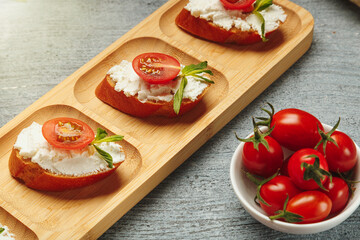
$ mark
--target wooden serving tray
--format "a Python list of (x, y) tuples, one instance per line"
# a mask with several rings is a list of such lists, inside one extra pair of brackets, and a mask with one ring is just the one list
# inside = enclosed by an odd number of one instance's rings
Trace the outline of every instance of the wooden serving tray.
[[(287, 0), (277, 0), (276, 3), (282, 6), (288, 15), (286, 22), (272, 35), (267, 43), (259, 43), (247, 46), (223, 45), (199, 39), (184, 32), (177, 27), (174, 22), (175, 17), (186, 4), (188, 0), (171, 0), (126, 34), (115, 42), (0, 129), (0, 218), (0, 222), (10, 227), (19, 239), (93, 239), (98, 237), (112, 225), (237, 114), (303, 55), (312, 44), (313, 18), (309, 12)], [(123, 144), (128, 158), (113, 175), (89, 187), (58, 193), (36, 191), (28, 188), (11, 177), (7, 168), (8, 160), (12, 147), (20, 131), (35, 121), (41, 124), (48, 119), (61, 116), (72, 117), (85, 121), (94, 129), (101, 126), (111, 132), (126, 135)], [(176, 57), (183, 65), (207, 60), (210, 68), (214, 73), (215, 84), (211, 86), (201, 103), (184, 116), (174, 119), (155, 117), (140, 119), (122, 113), (103, 103), (95, 97), (95, 89), (110, 68), (124, 59), (131, 61), (137, 55), (146, 52), (163, 52)]]

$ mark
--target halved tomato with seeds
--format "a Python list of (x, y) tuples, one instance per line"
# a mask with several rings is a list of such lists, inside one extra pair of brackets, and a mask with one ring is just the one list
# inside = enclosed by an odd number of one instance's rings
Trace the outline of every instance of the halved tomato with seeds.
[(257, 0), (220, 0), (224, 7), (229, 10), (241, 10), (244, 12), (252, 12), (254, 9), (254, 2)]
[(162, 53), (143, 53), (135, 58), (132, 63), (133, 69), (143, 80), (152, 84), (162, 84), (167, 83), (174, 79), (180, 73), (181, 67), (179, 61), (173, 57)]
[(57, 148), (68, 149), (81, 149), (85, 147), (93, 141), (95, 137), (93, 130), (85, 123), (77, 119), (72, 118), (68, 118), (62, 117), (64, 118), (57, 118), (49, 120), (43, 124), (42, 131), (43, 136), (47, 140), (49, 144)]

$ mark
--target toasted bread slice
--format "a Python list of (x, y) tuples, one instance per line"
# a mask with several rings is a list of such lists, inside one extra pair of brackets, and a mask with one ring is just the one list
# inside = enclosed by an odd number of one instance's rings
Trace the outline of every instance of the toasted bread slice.
[[(248, 31), (243, 31), (239, 29), (234, 27), (229, 30), (227, 30), (216, 25), (212, 22), (198, 17), (193, 16), (190, 11), (189, 11), (184, 8), (175, 19), (175, 22), (177, 26), (190, 33), (201, 38), (212, 41), (222, 43), (233, 43), (241, 45), (245, 45), (255, 43), (261, 41), (261, 36), (255, 30), (251, 29)], [(265, 37), (268, 37), (275, 29), (274, 30), (265, 34)]]
[(55, 174), (46, 170), (41, 167), (36, 163), (32, 162), (31, 159), (25, 159), (20, 155), (18, 150), (13, 148), (10, 156), (9, 163), (9, 169), (12, 176), (16, 178), (25, 183), (25, 185), (31, 188), (39, 190), (48, 191), (62, 191), (86, 186), (94, 183), (108, 176), (112, 173), (119, 167), (122, 162), (114, 164), (113, 168), (105, 171), (98, 172), (94, 174), (90, 174), (79, 176), (70, 176)]
[(187, 112), (194, 108), (203, 97), (208, 87), (199, 95), (195, 101), (188, 99), (184, 98), (181, 105), (179, 114), (177, 116), (173, 109), (173, 101), (168, 102), (164, 101), (151, 101), (141, 102), (137, 97), (137, 95), (133, 96), (126, 96), (124, 92), (122, 91), (119, 92), (114, 89), (115, 83), (108, 74), (97, 87), (95, 93), (98, 98), (104, 102), (117, 109), (125, 113), (138, 117), (163, 116), (171, 118), (176, 117), (182, 115)]

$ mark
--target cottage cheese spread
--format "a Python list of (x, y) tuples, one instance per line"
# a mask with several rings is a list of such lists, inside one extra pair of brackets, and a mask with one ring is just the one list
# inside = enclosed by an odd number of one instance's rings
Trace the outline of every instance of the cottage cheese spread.
[[(189, 3), (185, 7), (186, 10), (190, 11), (193, 16), (201, 18), (210, 21), (216, 25), (225, 29), (229, 30), (234, 27), (242, 31), (247, 31), (254, 30), (261, 35), (261, 22), (259, 18), (254, 14), (250, 13), (243, 13), (237, 10), (226, 10), (222, 4), (219, 0), (189, 0)], [(274, 4), (260, 12), (265, 20), (265, 33), (270, 32), (274, 30), (279, 27), (280, 22), (284, 22), (287, 16), (284, 11), (280, 6)]]
[(0, 240), (15, 240), (15, 235), (9, 232), (9, 228), (7, 226), (3, 225), (0, 222), (0, 229), (4, 229), (3, 230), (0, 234)]
[[(147, 101), (163, 101), (170, 102), (173, 98), (176, 92), (180, 85), (180, 79), (175, 79), (167, 84), (151, 84), (145, 81), (139, 77), (133, 69), (131, 62), (124, 60), (118, 65), (116, 65), (109, 70), (108, 73), (110, 77), (116, 84), (114, 89), (119, 92), (123, 91), (126, 96), (133, 96), (137, 95), (138, 100), (143, 103)], [(190, 100), (195, 101), (208, 85), (209, 84), (197, 80), (193, 77), (189, 76), (187, 78), (187, 84), (184, 90), (183, 97)]]
[[(39, 164), (42, 168), (56, 174), (75, 176), (98, 173), (97, 172), (109, 169), (106, 161), (102, 159), (98, 153), (90, 149), (80, 150), (68, 150), (55, 148), (48, 143), (42, 134), (42, 126), (35, 122), (28, 127), (22, 130), (18, 137), (14, 146), (15, 149), (19, 150), (19, 155), (26, 159), (30, 157), (32, 162)], [(113, 142), (104, 142), (97, 145), (112, 156), (114, 164), (125, 160), (125, 155), (120, 145)]]

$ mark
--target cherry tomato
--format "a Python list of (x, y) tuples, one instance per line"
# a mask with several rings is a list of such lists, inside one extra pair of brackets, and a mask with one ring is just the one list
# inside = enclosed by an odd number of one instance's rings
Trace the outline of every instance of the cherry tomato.
[(286, 208), (287, 211), (290, 212), (301, 215), (303, 217), (301, 223), (313, 223), (321, 221), (325, 219), (329, 214), (331, 210), (332, 206), (332, 202), (330, 198), (325, 194), (319, 191), (305, 191), (295, 196), (290, 199)]
[(329, 136), (337, 143), (338, 147), (330, 141), (326, 141), (326, 149), (324, 153), (323, 148), (323, 142), (318, 146), (317, 150), (324, 154), (326, 159), (330, 170), (336, 172), (338, 171), (343, 172), (351, 170), (355, 166), (357, 162), (357, 150), (355, 145), (353, 141), (349, 136), (344, 133), (339, 131), (335, 131)]
[(312, 115), (304, 111), (297, 109), (285, 109), (280, 111), (273, 115), (270, 127), (276, 126), (275, 127), (271, 134), (273, 138), (277, 140), (281, 145), (293, 151), (296, 151), (305, 148), (314, 148), (321, 138), (318, 131), (318, 126), (321, 130), (325, 130), (319, 120)]
[(288, 163), (292, 155), (289, 156), (289, 157), (285, 159), (282, 166), (280, 170), (280, 174), (284, 176), (289, 176), (288, 169)]
[(241, 10), (245, 12), (250, 12), (254, 10), (254, 2), (257, 0), (220, 0), (224, 7), (229, 10)]
[(181, 68), (179, 61), (173, 57), (165, 54), (159, 53), (144, 53), (134, 58), (133, 63), (132, 61), (132, 66), (134, 70), (139, 76), (141, 78), (145, 81), (152, 84), (162, 84), (167, 83), (174, 79), (180, 72)]
[(338, 177), (332, 177), (332, 182), (328, 181), (324, 184), (325, 189), (329, 190), (328, 191), (320, 190), (324, 193), (330, 198), (332, 202), (332, 206), (331, 213), (336, 213), (343, 209), (346, 205), (348, 201), (349, 197), (349, 188), (347, 183), (342, 179)]
[(242, 155), (243, 164), (250, 173), (260, 176), (264, 177), (268, 177), (274, 174), (277, 170), (281, 168), (284, 158), (282, 149), (279, 143), (270, 136), (263, 137), (268, 142), (269, 148), (268, 151), (263, 144), (259, 144), (257, 151), (254, 147), (254, 142), (246, 142), (244, 145)]
[(49, 120), (45, 122), (42, 128), (42, 133), (44, 137), (48, 142), (48, 143), (57, 148), (68, 149), (81, 149), (85, 147), (93, 141), (95, 137), (93, 130), (85, 123), (77, 119), (63, 117), (61, 118), (57, 118)]
[[(323, 155), (319, 152), (313, 149), (306, 148), (308, 149), (303, 149), (298, 151), (293, 154), (289, 160), (288, 165), (288, 173), (291, 179), (298, 188), (305, 190), (314, 190), (319, 188), (319, 186), (323, 185), (326, 181), (328, 177), (326, 174), (330, 175), (328, 171), (328, 166), (326, 161)], [(319, 168), (316, 168), (315, 164), (315, 157), (309, 157), (317, 155), (319, 162)], [(311, 175), (313, 179), (309, 179), (310, 180), (305, 180), (306, 175)], [(309, 165), (309, 167), (302, 167), (302, 163), (305, 163)], [(319, 185), (314, 179), (319, 179), (317, 180), (322, 183)], [(308, 168), (310, 173), (305, 174)], [(325, 174), (324, 170), (327, 172)], [(322, 180), (321, 176), (322, 174)]]
[(269, 181), (261, 186), (260, 191), (260, 195), (264, 201), (270, 205), (269, 206), (259, 201), (261, 208), (269, 215), (273, 215), (277, 211), (283, 209), (284, 204), (287, 197), (291, 198), (301, 192), (290, 179), (289, 177), (279, 175)]

